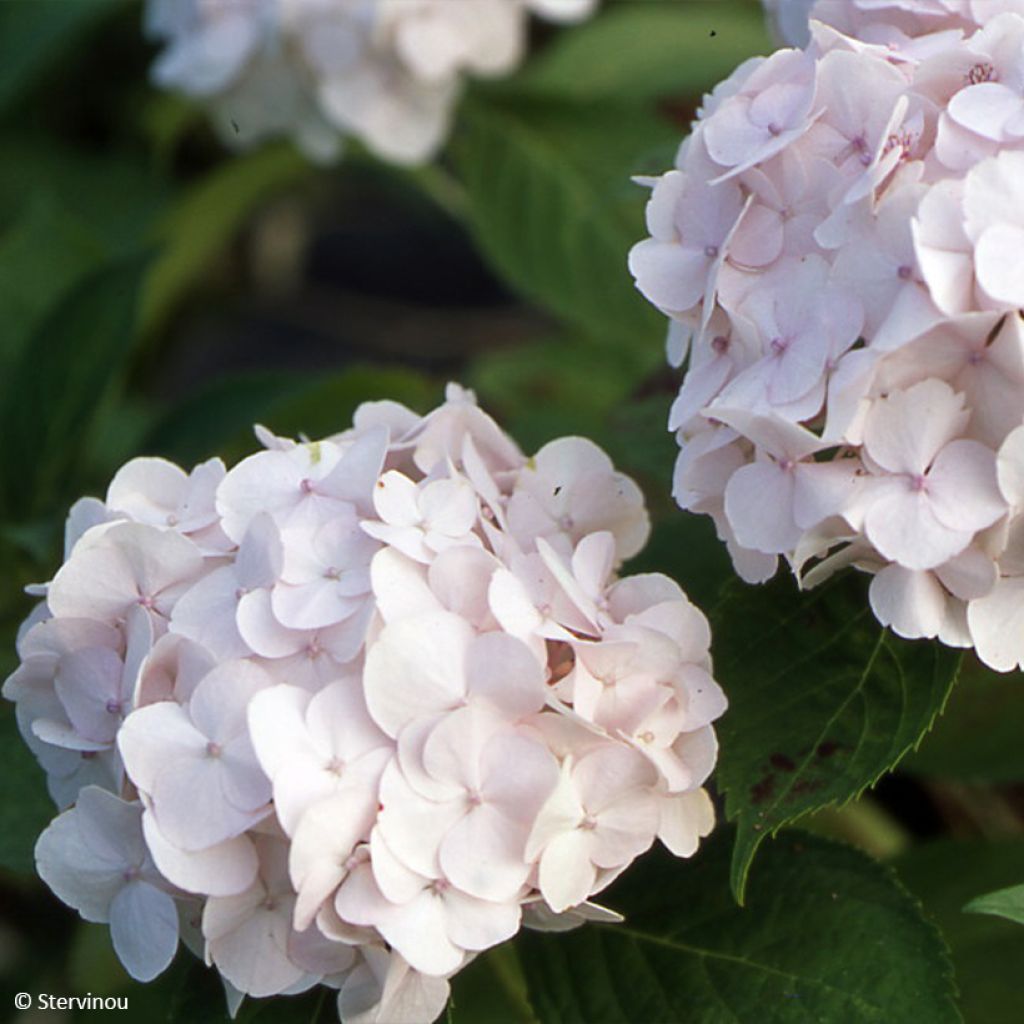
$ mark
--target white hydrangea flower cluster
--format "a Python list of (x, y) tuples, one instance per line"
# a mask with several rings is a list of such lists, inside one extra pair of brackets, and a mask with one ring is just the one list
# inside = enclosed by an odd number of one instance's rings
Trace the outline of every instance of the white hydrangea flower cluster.
[(450, 384), (446, 403), (423, 418), (392, 401), (363, 404), (350, 430), (319, 442), (296, 442), (258, 431), (266, 448), (229, 470), (216, 458), (187, 473), (162, 459), (133, 459), (116, 474), (104, 502), (84, 498), (69, 517), (66, 559), (19, 635), (20, 666), (3, 688), (64, 812), (43, 833), (36, 850), (39, 873), (57, 895), (90, 920), (110, 923), (115, 948), (133, 977), (148, 981), (170, 963), (180, 938), (217, 968), (235, 998), (299, 992), (321, 982), (337, 988), (343, 1022), (430, 1022), (444, 1009), (450, 977), (481, 951), (513, 936), (522, 923), (563, 929), (588, 917), (616, 918), (588, 902), (658, 838), (679, 857), (691, 856), (715, 819), (704, 784), (717, 756), (712, 723), (727, 705), (710, 672), (708, 623), (673, 581), (661, 575), (616, 576), (620, 562), (641, 550), (650, 528), (641, 493), (593, 442), (571, 436), (550, 443), (528, 460), (466, 391)]
[(712, 516), (742, 578), (757, 583), (773, 575), (781, 554), (808, 586), (848, 563), (873, 574), (870, 602), (879, 620), (907, 638), (938, 637), (949, 645), (975, 648), (986, 664), (1003, 671), (1024, 663), (1024, 331), (1024, 272), (1024, 0), (819, 0), (808, 46), (749, 60), (708, 96), (672, 170), (655, 180), (647, 212), (649, 237), (634, 248), (629, 262), (639, 290), (671, 318), (669, 361), (689, 365), (669, 422), (680, 444), (673, 491), (681, 507)]
[(219, 132), (229, 144), (245, 146), (270, 136), (288, 135), (314, 160), (330, 161), (339, 155), (344, 137), (353, 135), (386, 161), (416, 163), (434, 155), (446, 137), (453, 108), (465, 75), (508, 75), (523, 59), (531, 13), (558, 23), (578, 21), (591, 14), (597, 0), (147, 0), (147, 35), (166, 44), (152, 71), (158, 85), (206, 101)]

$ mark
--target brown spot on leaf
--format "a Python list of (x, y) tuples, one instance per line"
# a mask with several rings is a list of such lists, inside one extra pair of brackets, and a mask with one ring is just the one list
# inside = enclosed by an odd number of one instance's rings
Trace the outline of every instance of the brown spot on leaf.
[(762, 803), (771, 798), (775, 789), (775, 776), (771, 774), (767, 775), (750, 789), (750, 797), (752, 804), (757, 804)]
[(834, 741), (826, 741), (819, 744), (816, 750), (817, 756), (822, 759), (826, 759), (832, 756), (840, 749), (841, 745)]
[(796, 764), (790, 757), (782, 753), (773, 753), (769, 759), (772, 766), (779, 770), (787, 772), (792, 772), (796, 770)]

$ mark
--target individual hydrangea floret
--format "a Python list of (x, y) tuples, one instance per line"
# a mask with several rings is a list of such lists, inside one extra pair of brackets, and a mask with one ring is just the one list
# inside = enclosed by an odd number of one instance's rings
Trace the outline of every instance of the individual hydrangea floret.
[(1011, 0), (778, 0), (768, 5), (792, 40), (806, 45), (748, 61), (708, 96), (671, 170), (651, 182), (647, 238), (633, 248), (629, 263), (639, 291), (671, 318), (669, 359), (687, 369), (668, 424), (680, 443), (673, 493), (682, 508), (710, 515), (742, 578), (758, 583), (773, 575), (781, 555), (807, 587), (849, 563), (872, 574), (869, 600), (879, 620), (904, 637), (938, 637), (949, 645), (975, 648), (984, 662), (1002, 671), (1024, 664), (1024, 584), (1016, 541), (1022, 519), (1020, 426), (1024, 421), (1024, 283), (1019, 256), (1024, 233), (1024, 3)]
[(597, 0), (147, 0), (146, 33), (165, 45), (152, 70), (156, 84), (205, 102), (222, 137), (231, 145), (246, 146), (270, 136), (290, 136), (313, 160), (330, 161), (339, 156), (345, 137), (354, 137), (383, 159), (399, 163), (420, 162), (437, 152), (448, 132), (452, 111), (466, 76), (498, 76), (510, 73), (523, 59), (531, 13), (554, 22), (575, 22), (590, 15)]
[(4, 685), (24, 737), (46, 771), (61, 813), (38, 840), (38, 871), (59, 897), (91, 921), (110, 922), (116, 951), (133, 977), (148, 981), (172, 961), (180, 936), (218, 970), (235, 999), (300, 992), (321, 983), (338, 990), (339, 1017), (352, 1024), (432, 1022), (445, 1008), (449, 978), (479, 953), (528, 926), (557, 929), (617, 916), (589, 902), (658, 839), (679, 857), (690, 857), (715, 821), (705, 788), (717, 751), (713, 725), (727, 704), (710, 671), (708, 622), (672, 580), (657, 574), (620, 576), (622, 562), (642, 549), (650, 529), (642, 495), (597, 446), (581, 437), (555, 440), (527, 459), (469, 393), (451, 384), (444, 404), (422, 418), (390, 401), (361, 405), (350, 430), (319, 441), (295, 441), (258, 429), (266, 448), (229, 469), (215, 459), (187, 473), (160, 459), (135, 459), (116, 473), (105, 502), (85, 498), (71, 511), (65, 560), (20, 633), (20, 665)]

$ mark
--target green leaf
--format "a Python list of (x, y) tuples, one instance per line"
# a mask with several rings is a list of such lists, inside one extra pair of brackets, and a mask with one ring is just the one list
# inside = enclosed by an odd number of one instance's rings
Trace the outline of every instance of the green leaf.
[(1024, 685), (1024, 678), (1018, 673), (1006, 674), (994, 672), (981, 665), (972, 653), (965, 657), (960, 680), (943, 712), (919, 749), (909, 757), (902, 767), (908, 771), (929, 777), (976, 783), (1008, 783), (1024, 781)]
[(816, 837), (790, 832), (768, 845), (755, 867), (751, 898), (746, 909), (735, 905), (727, 890), (732, 829), (721, 829), (689, 863), (680, 863), (659, 849), (632, 867), (600, 900), (627, 917), (621, 925), (590, 925), (558, 936), (525, 934), (517, 942), (536, 1015), (547, 1024), (643, 1024), (647, 1022), (698, 1021), (702, 1024), (753, 1024), (821, 1021), (848, 1024), (942, 1024), (959, 1020), (948, 957), (937, 931), (921, 917), (918, 906), (887, 869), (854, 850)]
[(454, 1024), (521, 1024), (538, 1024), (529, 1001), (515, 943), (506, 943), (488, 951), (475, 959), (452, 979), (452, 995), (449, 1003), (448, 1018)]
[(670, 158), (665, 148), (678, 133), (643, 110), (613, 105), (574, 108), (543, 103), (505, 103), (492, 94), (464, 105), (452, 151), (467, 192), (470, 223), (483, 251), (500, 275), (530, 300), (546, 308), (568, 324), (648, 365), (654, 352), (660, 356), (665, 320), (636, 292), (627, 269), (627, 255), (632, 244), (642, 236), (644, 190), (630, 183), (630, 175), (665, 167)]
[(951, 949), (963, 1015), (970, 1024), (1018, 1024), (1021, 1017), (1021, 982), (1019, 973), (1010, 966), (1024, 962), (1024, 929), (1000, 917), (963, 912), (965, 903), (980, 892), (1005, 887), (1020, 880), (1024, 863), (1024, 843), (1021, 839), (994, 841), (944, 839), (919, 845), (892, 863), (903, 882), (923, 903), (926, 912), (940, 928)]
[(762, 839), (805, 812), (853, 798), (891, 769), (918, 743), (944, 705), (957, 674), (960, 655), (936, 643), (902, 641), (880, 627), (870, 611), (862, 578), (847, 573), (812, 592), (800, 593), (787, 575), (760, 589), (735, 585), (712, 615), (716, 676), (730, 699), (730, 708), (718, 728), (721, 745), (718, 780), (725, 792), (727, 815), (739, 825), (731, 881), (736, 897), (742, 901), (749, 866)]
[(6, 0), (0, 6), (0, 110), (6, 108), (37, 80), (79, 37), (116, 9), (124, 6), (124, 0)]
[(142, 308), (142, 329), (145, 334), (158, 327), (184, 294), (208, 272), (209, 262), (225, 248), (257, 206), (311, 170), (308, 163), (293, 147), (284, 144), (259, 148), (251, 153), (224, 161), (187, 192), (165, 217), (156, 232), (157, 240), (163, 244), (162, 252), (148, 280)]
[(103, 249), (89, 231), (75, 219), (62, 212), (47, 198), (37, 195), (29, 204), (19, 219), (0, 239), (0, 312), (4, 325), (3, 335), (0, 339), (0, 377), (6, 372), (45, 312), (65, 296), (69, 288), (98, 263), (103, 255)]
[(1006, 888), (977, 897), (965, 905), (965, 910), (973, 913), (988, 914), (1002, 917), (1020, 924), (1024, 924), (1024, 883)]
[(768, 53), (776, 48), (767, 35), (760, 5), (732, 0), (687, 3), (630, 3), (613, 6), (589, 23), (570, 30), (536, 59), (512, 86), (535, 93), (586, 101), (619, 101), (665, 95), (698, 95), (729, 74), (744, 60), (755, 54)]
[(111, 385), (123, 372), (126, 355), (134, 337), (137, 296), (145, 261), (138, 259), (101, 270), (85, 279), (42, 323), (15, 360), (0, 388), (0, 437), (4, 438), (0, 461), (0, 508), (17, 517), (52, 509), (53, 501), (71, 491), (96, 415)]
[(4, 703), (0, 710), (0, 745), (4, 751), (3, 771), (0, 775), (0, 867), (23, 874), (32, 874), (34, 870), (34, 844), (39, 834), (56, 814), (56, 809), (46, 790), (43, 771), (18, 733), (13, 706)]
[(41, 134), (5, 134), (0, 139), (4, 158), (0, 163), (0, 220), (14, 222), (23, 216), (26, 196), (38, 195), (55, 204), (62, 215), (72, 216), (89, 230), (108, 252), (115, 255), (129, 256), (140, 248), (152, 234), (156, 220), (174, 194), (168, 180), (135, 151), (105, 150), (98, 153), (89, 152)]

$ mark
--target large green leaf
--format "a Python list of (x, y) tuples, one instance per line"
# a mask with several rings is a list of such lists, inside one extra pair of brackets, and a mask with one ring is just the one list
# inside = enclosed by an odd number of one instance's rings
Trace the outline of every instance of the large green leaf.
[(698, 95), (732, 72), (738, 64), (754, 54), (770, 52), (776, 48), (767, 36), (760, 6), (740, 0), (679, 0), (665, 3), (626, 3), (615, 5), (589, 23), (565, 33), (557, 43), (543, 52), (514, 84), (515, 88), (555, 97), (591, 101), (620, 101), (663, 95)]
[(0, 6), (0, 111), (6, 107), (32, 85), (81, 35), (114, 10), (125, 5), (125, 0), (5, 0)]
[[(97, 153), (74, 147), (50, 136), (26, 134), (3, 135), (0, 139), (4, 159), (0, 163), (0, 221), (14, 222), (23, 216), (27, 196), (37, 195), (52, 203), (62, 215), (76, 218), (110, 253), (127, 256), (136, 251), (153, 233), (155, 223), (174, 194), (170, 182), (135, 152), (112, 149)], [(47, 250), (50, 257), (57, 258), (53, 247)]]
[(787, 575), (760, 589), (734, 585), (712, 615), (716, 675), (729, 697), (731, 707), (720, 723), (721, 754), (717, 780), (725, 791), (727, 815), (738, 824), (731, 885), (742, 900), (750, 862), (764, 837), (805, 812), (851, 799), (893, 767), (920, 740), (944, 705), (957, 674), (960, 654), (935, 643), (902, 641), (880, 627), (870, 611), (862, 579), (851, 574), (837, 578), (815, 591), (800, 593)]
[[(485, 254), (499, 273), (517, 290), (582, 332), (588, 339), (602, 339), (645, 365), (660, 348), (665, 321), (635, 290), (626, 267), (628, 250), (642, 235), (643, 190), (629, 182), (630, 174), (662, 169), (670, 159), (668, 147), (677, 133), (644, 110), (620, 105), (562, 106), (538, 102), (511, 102), (486, 93), (465, 104), (452, 150), (467, 191), (470, 223)], [(586, 375), (586, 365), (576, 371)]]
[(652, 1022), (698, 1021), (702, 1024), (751, 1024), (823, 1021), (832, 1024), (941, 1024), (958, 1020), (950, 965), (938, 932), (923, 919), (914, 900), (898, 884), (891, 871), (850, 848), (792, 830), (768, 845), (756, 864), (749, 906), (737, 907), (728, 892), (731, 829), (722, 829), (690, 863), (679, 863), (659, 850), (635, 865), (600, 901), (626, 914), (621, 925), (590, 925), (569, 934), (550, 936), (523, 935), (518, 944), (533, 1006), (544, 1024), (648, 1024)]
[(46, 312), (64, 297), (69, 288), (102, 259), (103, 250), (91, 233), (77, 220), (60, 211), (47, 197), (35, 196), (19, 219), (0, 239), (0, 313), (4, 326), (0, 342), (0, 377), (5, 372), (21, 350), (27, 338)]
[(142, 310), (142, 327), (145, 332), (158, 327), (180, 299), (208, 270), (209, 262), (225, 248), (258, 206), (309, 171), (309, 164), (293, 147), (283, 144), (261, 148), (249, 154), (224, 161), (188, 191), (164, 217), (155, 234), (164, 247), (147, 283)]
[(1024, 678), (1019, 673), (1003, 674), (994, 672), (981, 665), (972, 653), (965, 657), (960, 681), (943, 712), (922, 744), (905, 762), (904, 769), (930, 777), (977, 783), (1011, 783), (1024, 781)]
[(964, 913), (964, 904), (978, 893), (1018, 883), (1024, 874), (1024, 840), (991, 841), (946, 839), (919, 845), (893, 862), (902, 881), (922, 901), (927, 914), (938, 924), (952, 952), (962, 1012), (968, 1024), (1018, 1024), (1021, 1018), (1021, 977), (1015, 966), (1024, 962), (1024, 930), (1016, 923), (984, 914)]
[(97, 413), (113, 382), (123, 374), (125, 358), (135, 333), (136, 301), (145, 260), (137, 259), (98, 271), (85, 279), (47, 317), (20, 352), (0, 385), (0, 437), (4, 438), (0, 464), (0, 521), (52, 510), (54, 501), (66, 496), (73, 484)]

